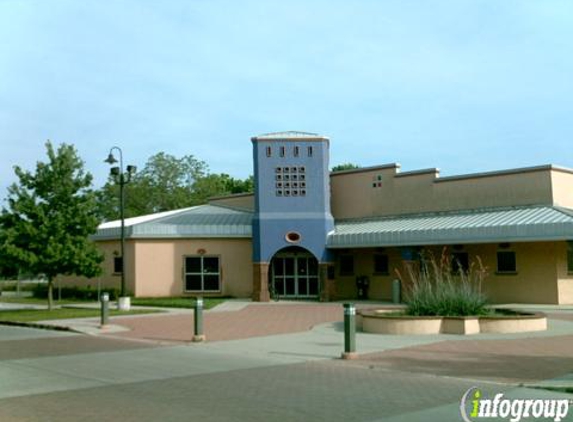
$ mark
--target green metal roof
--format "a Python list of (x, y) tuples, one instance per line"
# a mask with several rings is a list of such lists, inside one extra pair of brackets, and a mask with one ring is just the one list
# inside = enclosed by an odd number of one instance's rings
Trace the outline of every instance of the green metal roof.
[[(126, 238), (177, 238), (181, 237), (222, 238), (250, 238), (252, 234), (252, 220), (253, 214), (249, 212), (226, 207), (210, 205), (201, 205), (199, 206), (138, 217), (125, 219)], [(119, 220), (101, 224), (97, 232), (92, 238), (96, 240), (119, 239), (121, 223)]]
[(340, 220), (336, 222), (334, 232), (328, 236), (328, 248), (399, 246), (429, 245), (442, 244), (532, 241), (573, 239), (573, 210), (553, 206), (531, 206), (529, 207), (519, 207), (436, 213), (376, 218)]
[[(329, 235), (327, 243), (328, 248), (404, 246), (499, 242), (539, 241), (548, 240), (573, 240), (573, 210), (554, 206), (531, 206), (463, 211), (359, 219), (337, 220), (335, 224), (335, 231)], [(253, 213), (233, 208), (211, 205), (203, 205), (194, 207), (131, 218), (125, 220), (127, 238), (251, 238)], [(120, 235), (120, 220), (101, 224), (92, 239), (97, 240), (119, 239)]]

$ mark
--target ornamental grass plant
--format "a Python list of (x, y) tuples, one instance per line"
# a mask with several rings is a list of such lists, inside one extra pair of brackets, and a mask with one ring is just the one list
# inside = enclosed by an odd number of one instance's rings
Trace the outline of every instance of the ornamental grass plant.
[(453, 259), (444, 248), (438, 260), (432, 253), (422, 252), (418, 265), (408, 265), (406, 269), (412, 284), (406, 289), (407, 295), (406, 302), (407, 306), (406, 314), (414, 316), (477, 316), (484, 315), (489, 313), (487, 296), (482, 292), (482, 283), (488, 272), (478, 256), (472, 261), (467, 269), (463, 269), (459, 263), (453, 266)]

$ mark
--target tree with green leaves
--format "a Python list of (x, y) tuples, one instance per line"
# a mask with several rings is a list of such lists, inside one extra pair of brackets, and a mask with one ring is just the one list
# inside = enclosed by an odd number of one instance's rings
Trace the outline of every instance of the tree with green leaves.
[(48, 306), (51, 311), (53, 304), (53, 280), (59, 275), (71, 275), (91, 277), (99, 275), (103, 258), (88, 237), (96, 231), (98, 225), (96, 197), (91, 189), (92, 176), (83, 170), (83, 163), (73, 146), (64, 144), (55, 149), (49, 140), (46, 144), (48, 161), (37, 163), (35, 173), (24, 170), (18, 166), (14, 168), (19, 181), (8, 188), (7, 208), (3, 208), (0, 217), (0, 228), (2, 232), (0, 251), (4, 259), (8, 259), (20, 269), (36, 275), (43, 275), (48, 281)]
[(338, 172), (348, 170), (356, 169), (360, 168), (360, 166), (352, 163), (346, 163), (342, 164), (336, 165), (332, 167), (331, 172)]
[[(191, 155), (187, 155), (180, 158), (161, 152), (149, 158), (143, 169), (135, 174), (126, 186), (125, 201), (125, 217), (131, 217), (199, 205), (205, 203), (209, 197), (224, 195), (233, 193), (252, 192), (253, 188), (253, 182), (252, 177), (243, 180), (234, 178), (226, 174), (211, 174), (207, 164)], [(118, 186), (111, 178), (97, 193), (99, 208), (99, 214), (102, 220), (116, 220), (119, 215)]]

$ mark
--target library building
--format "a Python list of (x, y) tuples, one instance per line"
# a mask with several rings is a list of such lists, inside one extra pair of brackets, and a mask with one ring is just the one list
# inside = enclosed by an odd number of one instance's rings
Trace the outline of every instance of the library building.
[[(283, 298), (327, 301), (361, 297), (375, 300), (391, 300), (394, 280), (405, 277), (405, 268), (429, 251), (438, 256), (447, 254), (456, 270), (466, 270), (478, 257), (487, 271), (481, 288), (493, 303), (524, 303), (573, 304), (573, 169), (550, 165), (441, 177), (437, 168), (401, 172), (398, 163), (334, 172), (329, 171), (330, 138), (312, 133), (288, 131), (252, 137), (255, 192), (214, 198), (203, 205), (125, 219), (125, 254), (120, 256), (120, 220), (102, 223), (93, 238), (105, 257), (103, 275), (87, 283), (117, 288), (124, 269), (128, 292), (136, 297), (183, 296), (229, 296), (268, 302), (270, 290)], [(400, 280), (406, 289), (408, 280)]]

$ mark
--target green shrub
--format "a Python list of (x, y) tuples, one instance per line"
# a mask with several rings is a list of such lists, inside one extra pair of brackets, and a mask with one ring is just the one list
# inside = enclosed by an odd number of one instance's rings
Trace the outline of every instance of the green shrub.
[[(98, 301), (98, 290), (94, 289), (89, 286), (85, 287), (78, 287), (72, 286), (59, 288), (56, 284), (53, 289), (53, 294), (55, 299), (60, 298), (60, 290), (61, 292), (61, 299), (69, 299), (83, 301)], [(33, 291), (33, 297), (42, 299), (46, 299), (48, 294), (48, 284), (37, 284)], [(110, 296), (110, 300), (116, 300), (119, 295), (119, 290), (116, 288), (102, 288), (100, 292), (107, 292)]]
[(465, 272), (461, 267), (456, 273), (452, 273), (452, 259), (444, 250), (438, 262), (432, 254), (421, 254), (419, 269), (411, 265), (406, 267), (412, 283), (406, 291), (407, 314), (415, 316), (460, 316), (483, 315), (488, 313), (488, 300), (481, 290), (482, 282), (487, 272), (478, 256)]

